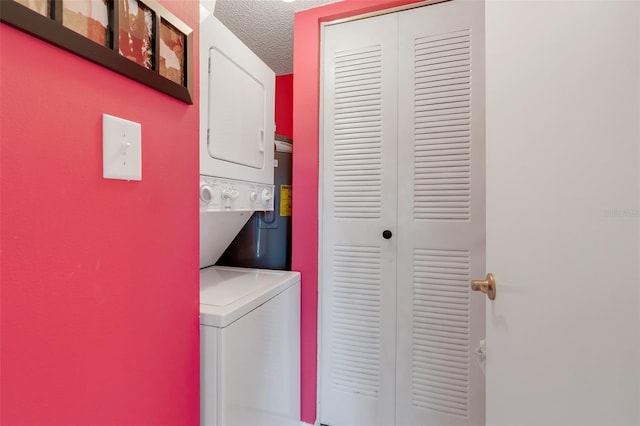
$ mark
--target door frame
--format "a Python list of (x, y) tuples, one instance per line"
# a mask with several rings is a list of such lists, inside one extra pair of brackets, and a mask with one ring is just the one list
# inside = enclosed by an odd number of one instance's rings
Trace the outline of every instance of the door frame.
[(324, 97), (325, 76), (323, 72), (324, 66), (325, 30), (328, 26), (384, 15), (427, 6), (454, 0), (425, 0), (418, 2), (379, 10), (320, 23), (320, 35), (319, 84), (318, 88), (319, 98), (318, 123), (318, 148), (319, 152), (318, 175), (318, 267), (317, 339), (316, 354), (317, 359), (316, 410), (315, 426), (320, 425), (322, 373), (323, 366), (322, 349), (323, 297), (323, 229), (324, 225), (322, 218), (323, 207), (324, 175), (324, 106), (325, 102)]

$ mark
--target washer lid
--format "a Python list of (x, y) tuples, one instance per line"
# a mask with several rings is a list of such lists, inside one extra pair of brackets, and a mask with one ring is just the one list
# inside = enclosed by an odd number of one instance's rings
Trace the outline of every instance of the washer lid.
[(255, 269), (220, 267), (211, 267), (200, 270), (200, 324), (218, 327), (225, 327), (286, 289), (300, 280), (300, 274), (296, 272)]
[(226, 306), (238, 300), (259, 289), (269, 282), (278, 277), (271, 274), (266, 274), (258, 272), (251, 272), (217, 268), (207, 268), (201, 271), (201, 280), (200, 303), (213, 306)]

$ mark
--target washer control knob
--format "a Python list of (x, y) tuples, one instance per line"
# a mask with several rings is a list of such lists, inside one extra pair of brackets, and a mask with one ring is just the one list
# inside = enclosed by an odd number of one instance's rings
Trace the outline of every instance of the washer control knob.
[(269, 202), (273, 199), (273, 195), (271, 194), (270, 190), (265, 188), (265, 189), (262, 190), (261, 196), (261, 200), (262, 204), (269, 204)]
[(212, 200), (213, 196), (213, 192), (211, 187), (210, 186), (206, 184), (202, 184), (200, 187), (200, 198), (202, 202), (208, 203)]
[(254, 191), (253, 190), (250, 194), (250, 200), (252, 201), (256, 201), (258, 197), (258, 194)]

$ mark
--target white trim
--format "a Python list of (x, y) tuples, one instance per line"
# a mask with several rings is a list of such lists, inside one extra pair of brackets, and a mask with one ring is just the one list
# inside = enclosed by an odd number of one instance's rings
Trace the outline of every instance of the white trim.
[[(638, 8), (638, 14), (637, 19), (639, 27), (640, 27), (640, 8)], [(638, 306), (640, 306), (640, 285), (638, 288)], [(640, 391), (638, 394), (638, 406), (640, 406)], [(639, 85), (638, 98), (640, 102), (640, 83)], [(639, 112), (638, 119), (638, 123), (640, 123), (640, 107), (638, 110)], [(637, 133), (639, 143), (640, 145), (640, 130), (638, 134)], [(639, 58), (640, 56), (640, 44), (638, 47), (639, 52)], [(640, 81), (640, 72), (638, 75), (639, 83)], [(637, 206), (640, 210), (640, 201)], [(640, 240), (640, 234), (638, 237), (639, 237)], [(640, 149), (639, 152), (640, 154)], [(640, 260), (640, 255), (639, 258)]]
[(323, 259), (322, 255), (323, 251), (323, 222), (322, 218), (323, 204), (323, 183), (324, 175), (323, 170), (324, 146), (323, 142), (324, 138), (324, 98), (323, 94), (324, 82), (324, 42), (326, 23), (322, 23), (320, 28), (319, 63), (319, 100), (318, 123), (319, 134), (318, 135), (318, 153), (319, 157), (318, 166), (318, 233), (317, 296), (317, 343), (316, 400), (316, 417), (315, 421), (318, 426), (319, 422), (321, 403), (321, 388), (322, 374), (320, 374), (322, 366), (322, 335), (321, 331), (322, 317), (322, 304), (323, 296), (321, 283), (323, 282), (322, 270), (323, 272)]
[[(454, 0), (425, 0), (423, 1), (417, 2), (399, 6), (392, 8), (379, 10), (362, 14), (351, 16), (322, 23), (321, 26), (323, 27), (353, 21), (399, 12), (445, 2), (452, 1)], [(323, 31), (321, 34), (321, 47), (322, 45), (322, 37)]]

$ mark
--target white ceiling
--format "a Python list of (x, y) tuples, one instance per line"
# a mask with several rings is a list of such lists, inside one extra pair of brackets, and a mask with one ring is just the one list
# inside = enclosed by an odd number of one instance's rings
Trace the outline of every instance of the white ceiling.
[(296, 0), (290, 3), (279, 0), (216, 0), (214, 15), (262, 59), (277, 75), (293, 73), (293, 21), (295, 12), (334, 2), (341, 0)]

